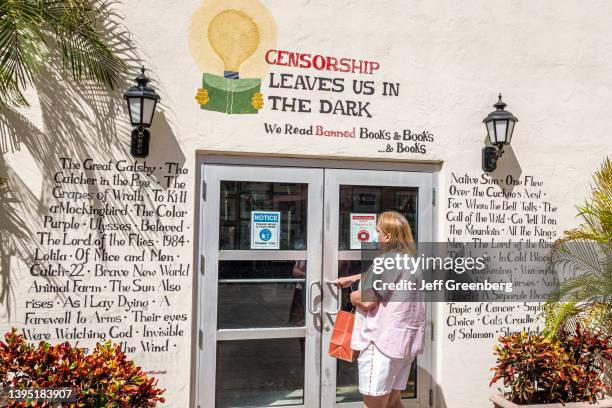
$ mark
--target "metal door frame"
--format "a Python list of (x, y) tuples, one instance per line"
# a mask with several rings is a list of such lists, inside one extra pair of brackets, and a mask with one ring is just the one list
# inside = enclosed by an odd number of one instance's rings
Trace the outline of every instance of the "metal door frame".
[[(217, 330), (218, 260), (240, 260), (243, 254), (253, 255), (260, 260), (293, 260), (306, 259), (308, 267), (306, 277), (305, 288), (320, 287), (322, 255), (322, 204), (318, 198), (322, 195), (323, 169), (317, 169), (212, 165), (202, 165), (203, 186), (200, 233), (200, 269), (198, 289), (198, 333), (196, 398), (200, 408), (211, 408), (215, 407), (216, 381), (216, 346), (218, 340), (239, 340), (277, 338), (305, 338), (304, 407), (318, 407), (320, 399), (320, 329), (317, 325), (321, 320), (314, 314), (306, 313), (305, 327), (297, 327), (261, 329), (229, 329)], [(218, 246), (219, 238), (220, 180), (235, 181), (308, 183), (307, 220), (307, 249), (303, 251), (268, 250), (242, 251), (220, 251)], [(311, 310), (312, 304), (306, 303), (306, 309)], [(307, 295), (307, 302), (312, 301)]]
[[(258, 153), (219, 151), (198, 151), (196, 159), (196, 176), (195, 195), (200, 206), (196, 209), (194, 225), (198, 225), (198, 231), (193, 232), (198, 244), (194, 246), (195, 265), (194, 274), (192, 341), (192, 367), (191, 396), (192, 406), (200, 408), (214, 408), (204, 396), (202, 391), (207, 375), (201, 371), (200, 367), (216, 367), (205, 359), (209, 354), (216, 360), (216, 350), (203, 350), (205, 338), (216, 343), (216, 330), (212, 330), (214, 336), (210, 336), (211, 327), (203, 327), (204, 315), (202, 308), (204, 302), (202, 294), (206, 275), (202, 271), (211, 266), (211, 261), (203, 256), (207, 241), (218, 242), (218, 219), (213, 220), (217, 230), (210, 229), (211, 225), (206, 217), (207, 199), (206, 195), (209, 190), (205, 182), (205, 168), (214, 165), (222, 165), (236, 167), (244, 166), (330, 169), (344, 169), (413, 172), (425, 175), (429, 173), (433, 181), (433, 205), (435, 209), (436, 191), (442, 161), (426, 161), (412, 162), (394, 159), (388, 160), (364, 158), (330, 157), (318, 157), (282, 154), (263, 155)], [(427, 348), (424, 357), (431, 361), (431, 385), (429, 406), (434, 405), (437, 400), (436, 373), (434, 366), (436, 358), (433, 348)], [(430, 220), (432, 224), (432, 241), (439, 235), (438, 214), (434, 211)], [(428, 319), (434, 319), (439, 312), (437, 306), (428, 304)], [(427, 339), (433, 343), (433, 323), (428, 326)], [(212, 389), (213, 401), (215, 392), (214, 381), (215, 374), (213, 370), (212, 374), (213, 382), (207, 387)], [(214, 231), (214, 237), (203, 233), (207, 227), (206, 231)], [(321, 346), (319, 350), (317, 360), (320, 366)], [(321, 403), (315, 406), (325, 407)], [(333, 393), (335, 402), (335, 388)], [(210, 273), (207, 279), (211, 279)], [(217, 266), (215, 261), (215, 271)]]

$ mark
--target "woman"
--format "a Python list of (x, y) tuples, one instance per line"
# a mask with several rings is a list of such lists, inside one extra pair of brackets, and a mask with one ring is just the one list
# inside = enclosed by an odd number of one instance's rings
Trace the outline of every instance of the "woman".
[[(415, 293), (406, 297), (406, 293), (385, 294), (371, 289), (362, 289), (360, 283), (360, 290), (351, 292), (350, 300), (356, 308), (356, 315), (352, 338), (351, 347), (359, 352), (358, 364), (359, 370), (359, 390), (363, 396), (365, 408), (399, 408), (404, 407), (401, 401), (401, 393), (406, 387), (412, 362), (415, 356), (422, 353), (424, 344), (425, 316), (425, 305)], [(381, 257), (394, 257), (398, 254), (416, 255), (415, 247), (409, 223), (400, 213), (388, 211), (380, 214), (376, 228), (382, 252)], [(402, 276), (406, 277), (405, 271), (385, 270), (380, 278), (386, 282), (394, 281)], [(337, 279), (334, 283), (342, 289), (361, 279), (361, 274)], [(418, 275), (408, 275), (414, 277)]]

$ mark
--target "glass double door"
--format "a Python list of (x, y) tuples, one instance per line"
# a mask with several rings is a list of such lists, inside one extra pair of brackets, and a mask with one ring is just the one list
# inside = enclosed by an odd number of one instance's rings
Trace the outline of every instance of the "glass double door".
[[(376, 215), (385, 210), (395, 210), (404, 214), (412, 226), (415, 239), (425, 242), (432, 239), (432, 174), (394, 171), (228, 165), (215, 164), (202, 166), (206, 192), (202, 199), (200, 224), (200, 273), (198, 297), (197, 401), (201, 408), (224, 407), (361, 407), (356, 362), (346, 363), (328, 356), (327, 350), (337, 310), (348, 306), (349, 289), (339, 290), (330, 282), (338, 277), (360, 272), (360, 243), (374, 241)], [(431, 347), (426, 347), (426, 353), (418, 357), (413, 366), (404, 397), (406, 406), (425, 406), (430, 386)]]

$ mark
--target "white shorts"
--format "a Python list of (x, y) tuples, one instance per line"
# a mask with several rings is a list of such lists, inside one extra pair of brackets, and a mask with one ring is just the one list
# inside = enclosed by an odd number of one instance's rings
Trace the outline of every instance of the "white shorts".
[(391, 358), (384, 355), (372, 342), (368, 347), (360, 352), (358, 359), (359, 379), (359, 390), (361, 394), (371, 396), (380, 396), (388, 394), (393, 390), (405, 390), (409, 376), (412, 359), (405, 359)]

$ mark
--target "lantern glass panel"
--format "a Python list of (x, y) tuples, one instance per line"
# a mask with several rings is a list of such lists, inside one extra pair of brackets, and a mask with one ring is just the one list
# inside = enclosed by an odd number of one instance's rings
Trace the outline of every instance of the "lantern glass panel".
[(498, 144), (506, 144), (507, 142), (507, 137), (506, 132), (508, 128), (508, 120), (495, 120), (496, 140), (491, 143)]
[(507, 138), (508, 138), (507, 142), (508, 144), (511, 143), (512, 133), (513, 135), (513, 130), (515, 123), (514, 121), (510, 120), (508, 125)]
[(489, 139), (492, 144), (495, 143), (495, 137), (494, 122), (492, 121), (486, 123)]
[(157, 101), (154, 99), (144, 98), (143, 101), (143, 110), (142, 121), (143, 125), (148, 126), (150, 126), (151, 122), (152, 122), (153, 116), (155, 110), (155, 106)]
[(130, 115), (131, 123), (136, 126), (140, 124), (140, 120), (141, 106), (142, 101), (140, 97), (133, 97), (128, 99)]

